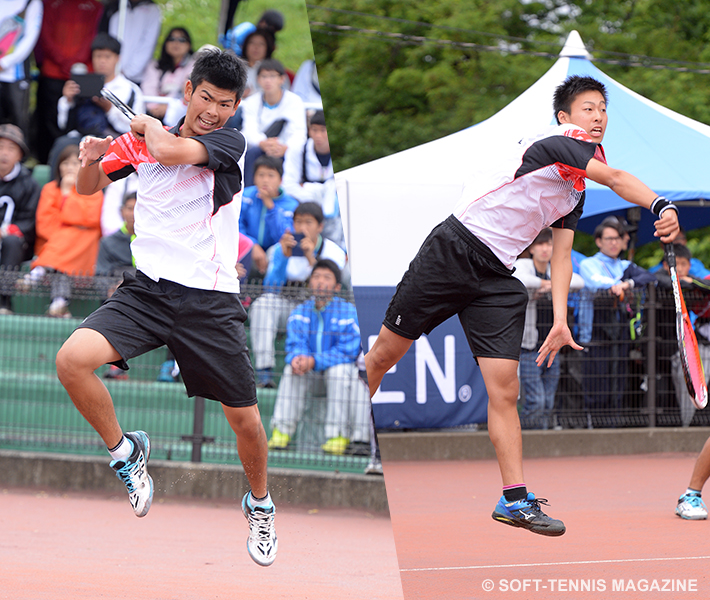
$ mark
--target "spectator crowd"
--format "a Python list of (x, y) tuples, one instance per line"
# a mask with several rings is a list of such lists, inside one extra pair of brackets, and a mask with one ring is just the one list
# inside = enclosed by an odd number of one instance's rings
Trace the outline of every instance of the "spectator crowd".
[[(622, 256), (628, 251), (630, 236), (635, 230), (622, 218), (611, 216), (604, 219), (594, 230), (594, 239), (599, 251), (589, 258), (575, 252), (568, 307), (569, 319), (575, 338), (584, 348), (581, 352), (565, 350), (550, 364), (536, 365), (537, 353), (553, 322), (550, 288), (550, 259), (553, 247), (551, 229), (543, 230), (516, 264), (515, 276), (528, 288), (529, 298), (519, 365), (521, 389), (519, 408), (522, 427), (546, 429), (563, 426), (560, 416), (566, 415), (564, 425), (578, 427), (613, 427), (637, 424), (631, 414), (638, 418), (643, 411), (634, 398), (645, 395), (651, 376), (655, 384), (655, 408), (660, 424), (689, 426), (696, 411), (685, 384), (675, 332), (675, 307), (666, 259), (648, 271)], [(706, 374), (710, 367), (710, 271), (688, 249), (685, 234), (681, 232), (674, 244), (679, 281), (692, 316)], [(647, 339), (653, 340), (656, 359), (652, 368), (647, 368)], [(652, 287), (654, 300), (652, 308), (647, 303)], [(655, 322), (655, 331), (648, 331), (649, 321)], [(652, 309), (655, 318), (647, 318)]]
[[(124, 15), (120, 13), (118, 0), (65, 0), (58, 2), (7, 0), (0, 7), (0, 250), (0, 315), (12, 315), (18, 295), (43, 286), (51, 291), (46, 314), (59, 318), (71, 317), (72, 286), (81, 278), (92, 277), (100, 296), (110, 296), (126, 270), (135, 270), (130, 244), (141, 233), (134, 230), (133, 208), (137, 201), (135, 175), (125, 178), (90, 196), (78, 195), (75, 184), (79, 166), (79, 143), (85, 135), (116, 138), (130, 131), (130, 118), (100, 94), (104, 87), (136, 113), (148, 113), (169, 128), (179, 124), (186, 111), (185, 91), (197, 53), (188, 28), (178, 24), (164, 30), (161, 7), (152, 0), (128, 0)], [(251, 283), (250, 334), (260, 387), (278, 389), (277, 422), (285, 433), (272, 448), (287, 448), (304, 406), (306, 388), (310, 395), (324, 382), (322, 394), (328, 403), (322, 445), (325, 452), (342, 455), (354, 444), (366, 444), (369, 454), (369, 400), (358, 374), (359, 334), (354, 306), (341, 295), (349, 288), (349, 271), (326, 128), (314, 62), (310, 60), (291, 71), (277, 59), (277, 34), (286, 26), (281, 12), (267, 9), (256, 24), (242, 23), (228, 29), (218, 42), (244, 59), (249, 73), (247, 88), (237, 112), (225, 126), (241, 129), (247, 141), (237, 270), (241, 281)], [(286, 332), (286, 373), (282, 378), (275, 357), (276, 339)], [(171, 377), (164, 381), (179, 380), (179, 366), (168, 355)], [(315, 265), (322, 271), (315, 283), (310, 279)]]

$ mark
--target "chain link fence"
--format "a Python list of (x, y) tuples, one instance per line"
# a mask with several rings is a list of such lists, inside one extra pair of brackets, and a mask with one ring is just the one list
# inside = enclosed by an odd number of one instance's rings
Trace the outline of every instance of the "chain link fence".
[[(105, 449), (99, 437), (77, 411), (57, 378), (54, 361), (57, 351), (83, 318), (98, 307), (120, 281), (114, 278), (70, 277), (54, 273), (33, 282), (27, 281), (26, 272), (0, 271), (0, 294), (11, 298), (13, 314), (0, 315), (0, 447), (8, 449), (86, 454), (106, 454)], [(276, 327), (267, 331), (254, 326), (253, 307), (268, 298), (260, 285), (244, 285), (240, 297), (251, 315), (246, 325), (251, 349), (257, 337), (270, 346), (272, 384), (257, 390), (260, 410), (267, 436), (272, 434), (272, 417), (279, 404), (288, 404), (288, 410), (282, 410), (294, 423), (294, 431), (285, 447), (270, 450), (269, 463), (272, 467), (299, 468), (334, 471), (363, 472), (369, 457), (369, 396), (354, 364), (348, 370), (327, 378), (316, 373), (302, 398), (294, 399), (293, 380), (287, 387), (283, 376), (285, 364), (285, 320), (276, 322)], [(106, 366), (97, 370), (113, 397), (117, 415), (124, 430), (143, 429), (150, 433), (152, 444), (151, 456), (159, 459), (238, 464), (236, 440), (217, 401), (188, 397), (167, 349), (163, 347), (129, 361), (129, 371), (114, 373)], [(47, 315), (54, 290), (58, 289), (59, 278), (66, 278), (60, 285), (71, 288), (70, 316), (54, 318)], [(293, 308), (310, 296), (304, 287), (268, 291)], [(322, 449), (334, 431), (342, 443), (338, 447)], [(352, 303), (352, 293), (340, 293), (343, 299)], [(290, 415), (295, 404), (299, 410)]]

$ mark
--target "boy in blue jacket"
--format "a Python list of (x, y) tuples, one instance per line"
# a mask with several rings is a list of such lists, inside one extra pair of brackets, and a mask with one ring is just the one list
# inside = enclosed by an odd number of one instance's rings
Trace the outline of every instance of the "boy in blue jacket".
[(339, 267), (330, 259), (321, 259), (314, 265), (309, 281), (310, 299), (293, 310), (287, 322), (286, 365), (278, 390), (272, 423), (272, 436), (269, 442), (269, 448), (282, 449), (289, 444), (302, 414), (307, 396), (318, 395), (316, 386), (324, 384), (327, 401), (325, 432), (326, 442), (322, 447), (324, 451), (333, 454), (343, 454), (351, 441), (367, 442), (369, 401), (366, 388), (359, 384), (356, 361), (361, 349), (360, 334), (355, 305), (335, 295), (341, 288)]
[(279, 242), (286, 231), (293, 231), (293, 215), (300, 202), (284, 192), (281, 186), (282, 182), (283, 168), (281, 162), (275, 158), (264, 155), (255, 160), (254, 177), (254, 185), (246, 188), (243, 193), (239, 225), (239, 230), (253, 241), (252, 258), (254, 266), (261, 275), (266, 273), (268, 262), (266, 251)]

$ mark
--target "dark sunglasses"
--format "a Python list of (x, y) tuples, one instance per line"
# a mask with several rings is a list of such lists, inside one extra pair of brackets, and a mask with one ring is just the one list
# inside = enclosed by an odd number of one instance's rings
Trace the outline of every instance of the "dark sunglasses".
[(171, 36), (167, 38), (168, 43), (169, 42), (174, 42), (187, 43), (189, 40), (185, 37), (177, 37)]

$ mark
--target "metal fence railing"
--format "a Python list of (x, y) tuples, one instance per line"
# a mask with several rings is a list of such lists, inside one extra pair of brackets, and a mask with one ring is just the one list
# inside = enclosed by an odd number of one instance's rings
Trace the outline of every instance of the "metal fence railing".
[[(85, 454), (103, 454), (105, 450), (98, 436), (77, 411), (57, 378), (54, 362), (57, 351), (82, 319), (99, 306), (117, 280), (74, 276), (71, 280), (70, 318), (53, 318), (46, 315), (56, 274), (47, 276), (30, 286), (22, 284), (25, 272), (0, 271), (0, 295), (11, 296), (13, 314), (0, 315), (0, 448)], [(170, 358), (165, 347), (128, 361), (130, 368), (125, 377), (103, 379), (113, 397), (119, 420), (125, 430), (144, 429), (151, 435), (153, 458), (172, 460), (189, 460), (233, 464), (238, 463), (236, 440), (217, 401), (189, 398), (179, 377), (175, 380), (163, 366)], [(286, 448), (270, 450), (269, 465), (277, 467), (362, 472), (369, 458), (369, 397), (354, 365), (353, 370), (331, 377), (335, 383), (317, 375), (293, 418), (295, 428)], [(273, 411), (286, 400), (292, 409), (295, 391), (284, 386), (285, 322), (277, 322), (274, 331), (261, 331), (254, 326), (254, 308), (264, 301), (265, 293), (260, 285), (244, 285), (240, 296), (248, 310), (247, 333), (251, 349), (256, 338), (270, 337), (271, 344), (273, 387), (258, 388), (259, 407), (267, 434), (271, 436)], [(309, 297), (305, 289), (285, 289), (274, 291), (292, 306)], [(322, 448), (333, 431), (349, 442), (344, 450), (326, 451)], [(102, 367), (96, 373), (105, 377), (109, 367)], [(340, 293), (341, 297), (352, 302), (352, 294)]]
[[(569, 295), (569, 322), (574, 336), (584, 347), (584, 352), (564, 348), (556, 360), (559, 371), (559, 380), (553, 390), (554, 399), (547, 413), (530, 412), (530, 404), (526, 405), (525, 364), (521, 359), (521, 396), (519, 404), (522, 427), (527, 428), (582, 428), (710, 425), (710, 411), (695, 411), (687, 393), (677, 353), (674, 300), (671, 291), (653, 286), (625, 293), (625, 297), (619, 299), (606, 289), (593, 294), (585, 290)], [(551, 319), (551, 311), (545, 311), (544, 306), (537, 314), (543, 318), (540, 330), (549, 329), (550, 322), (544, 323), (546, 313)], [(530, 395), (536, 399), (539, 394), (534, 387)]]

